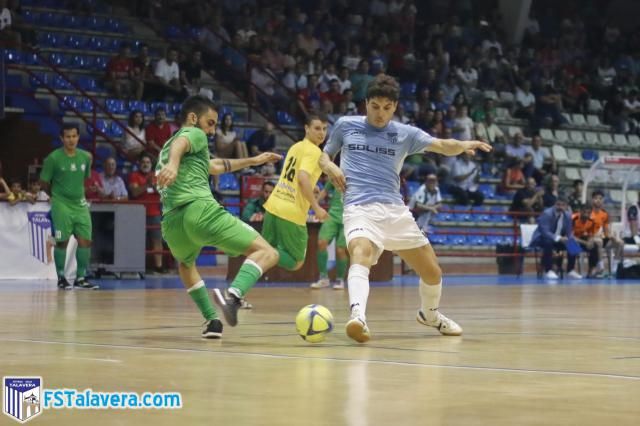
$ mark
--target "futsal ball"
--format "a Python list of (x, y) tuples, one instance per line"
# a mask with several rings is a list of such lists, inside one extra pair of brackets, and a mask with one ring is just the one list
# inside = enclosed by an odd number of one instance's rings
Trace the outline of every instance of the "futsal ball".
[(306, 341), (312, 343), (318, 343), (324, 341), (328, 333), (332, 331), (333, 327), (333, 316), (327, 308), (321, 305), (316, 304), (312, 304), (304, 307), (299, 311), (296, 317), (296, 328), (299, 335)]

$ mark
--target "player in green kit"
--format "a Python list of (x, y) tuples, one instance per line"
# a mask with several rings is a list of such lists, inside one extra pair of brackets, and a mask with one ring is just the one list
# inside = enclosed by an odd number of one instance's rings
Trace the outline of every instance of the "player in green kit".
[(318, 239), (317, 258), (317, 262), (320, 275), (320, 279), (309, 286), (313, 289), (317, 289), (329, 287), (330, 283), (327, 270), (328, 253), (327, 248), (330, 243), (335, 239), (336, 243), (336, 280), (332, 287), (337, 290), (344, 289), (344, 283), (348, 262), (347, 246), (344, 234), (344, 228), (342, 219), (343, 213), (343, 193), (333, 186), (332, 182), (328, 182), (318, 196), (318, 200), (322, 201), (325, 197), (329, 196), (329, 202), (328, 219), (323, 222), (320, 229)]
[(221, 338), (223, 326), (209, 297), (206, 287), (195, 266), (195, 261), (204, 246), (214, 246), (232, 256), (243, 254), (247, 257), (231, 285), (226, 299), (218, 289), (214, 289), (215, 300), (221, 307), (227, 323), (232, 326), (237, 325), (237, 310), (241, 307), (242, 299), (263, 273), (278, 263), (278, 253), (251, 227), (232, 215), (214, 200), (209, 184), (209, 175), (221, 174), (280, 160), (281, 156), (274, 153), (263, 153), (255, 157), (240, 159), (210, 159), (207, 136), (215, 134), (218, 115), (216, 106), (208, 99), (198, 96), (192, 96), (183, 103), (180, 117), (183, 125), (163, 146), (156, 169), (157, 183), (163, 206), (162, 234), (172, 254), (179, 261), (179, 275), (188, 292), (206, 320), (202, 334), (203, 338)]
[(78, 246), (76, 251), (77, 271), (73, 287), (84, 289), (98, 289), (98, 286), (87, 281), (85, 277), (90, 258), (92, 234), (92, 223), (88, 203), (85, 197), (84, 180), (90, 176), (92, 159), (90, 152), (77, 148), (79, 140), (79, 130), (75, 124), (64, 124), (61, 133), (62, 147), (55, 150), (45, 158), (40, 178), (43, 187), (51, 187), (51, 216), (56, 244), (54, 250), (54, 261), (58, 278), (58, 289), (72, 289), (64, 275), (67, 247), (69, 239), (73, 234), (77, 240)]

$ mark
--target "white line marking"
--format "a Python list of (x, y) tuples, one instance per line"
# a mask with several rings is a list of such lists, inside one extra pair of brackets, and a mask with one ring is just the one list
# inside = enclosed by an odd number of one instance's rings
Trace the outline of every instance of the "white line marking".
[(122, 363), (123, 361), (115, 359), (106, 359), (98, 358), (78, 357), (65, 357), (65, 359), (87, 360), (94, 361), (104, 362), (117, 363)]
[(96, 347), (120, 349), (145, 350), (176, 352), (206, 353), (227, 356), (242, 356), (281, 359), (295, 359), (340, 362), (357, 362), (373, 364), (429, 368), (463, 370), (498, 372), (514, 373), (541, 374), (563, 376), (618, 379), (636, 381), (640, 381), (640, 376), (614, 374), (591, 372), (525, 369), (460, 365), (429, 364), (425, 363), (394, 361), (371, 359), (362, 359), (319, 357), (312, 357), (296, 355), (245, 352), (239, 351), (219, 351), (203, 349), (171, 348), (124, 345), (103, 344), (72, 342), (64, 342), (41, 340), (19, 339), (1, 339), (0, 341), (24, 343), (31, 343)]

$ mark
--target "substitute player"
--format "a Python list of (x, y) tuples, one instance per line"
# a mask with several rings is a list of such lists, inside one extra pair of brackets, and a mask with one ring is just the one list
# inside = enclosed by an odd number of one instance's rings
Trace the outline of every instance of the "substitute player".
[[(420, 277), (419, 289), (422, 303), (417, 313), (418, 323), (436, 328), (444, 335), (461, 335), (462, 327), (438, 311), (442, 288), (442, 274), (435, 254), (425, 235), (421, 232), (400, 194), (400, 180), (399, 173), (406, 156), (428, 151), (450, 156), (458, 155), (464, 152), (474, 154), (476, 148), (489, 153), (492, 147), (484, 142), (434, 138), (418, 128), (391, 121), (399, 100), (399, 84), (391, 77), (380, 73), (368, 86), (366, 100), (367, 116), (352, 116), (339, 118), (335, 125), (320, 161), (322, 169), (340, 190), (345, 191), (344, 227), (351, 263), (348, 274), (351, 319), (346, 326), (346, 335), (359, 342), (369, 341), (370, 333), (366, 321), (366, 307), (369, 291), (369, 268), (375, 264), (384, 249), (395, 251)], [(339, 151), (341, 151), (341, 169), (330, 160)]]
[(77, 148), (79, 140), (79, 130), (76, 124), (64, 124), (61, 133), (62, 147), (55, 150), (45, 158), (40, 178), (43, 187), (50, 187), (51, 193), (51, 216), (55, 240), (54, 261), (58, 278), (58, 288), (70, 290), (71, 286), (64, 275), (67, 247), (69, 239), (73, 234), (79, 244), (76, 251), (77, 271), (73, 287), (83, 289), (98, 289), (98, 286), (87, 281), (85, 277), (90, 258), (92, 238), (92, 223), (88, 203), (85, 197), (84, 180), (90, 176), (92, 159), (90, 152)]
[(315, 186), (322, 172), (318, 164), (321, 153), (319, 145), (323, 143), (327, 133), (327, 118), (311, 114), (305, 120), (305, 138), (291, 146), (287, 153), (282, 172), (276, 185), (265, 205), (265, 213), (263, 221), (262, 235), (279, 252), (279, 259), (278, 266), (290, 271), (300, 270), (304, 262), (306, 253), (308, 234), (306, 224), (310, 206), (318, 219), (322, 221), (326, 219), (328, 214), (319, 204), (313, 192)]
[(210, 159), (207, 136), (215, 133), (218, 116), (216, 105), (204, 97), (194, 96), (183, 102), (181, 113), (182, 126), (163, 146), (156, 169), (158, 186), (163, 206), (162, 234), (172, 254), (179, 262), (179, 275), (188, 292), (206, 320), (202, 334), (203, 338), (221, 338), (223, 327), (209, 297), (206, 287), (195, 266), (195, 261), (204, 246), (214, 246), (232, 256), (243, 254), (247, 257), (229, 288), (229, 294), (226, 299), (218, 289), (214, 289), (215, 299), (222, 309), (228, 324), (234, 327), (237, 323), (237, 311), (241, 306), (242, 299), (263, 273), (278, 262), (278, 254), (255, 230), (229, 213), (214, 200), (209, 184), (209, 175), (225, 173), (282, 159), (280, 155), (273, 153), (264, 153), (255, 157), (240, 159)]
[(318, 238), (317, 259), (317, 263), (320, 275), (320, 279), (309, 286), (313, 289), (317, 289), (329, 287), (330, 283), (327, 270), (328, 254), (327, 248), (335, 238), (336, 244), (336, 280), (333, 285), (333, 289), (339, 290), (344, 289), (344, 283), (348, 261), (347, 246), (344, 234), (343, 219), (343, 193), (335, 188), (331, 182), (328, 182), (318, 196), (318, 201), (322, 201), (325, 197), (329, 196), (329, 202), (328, 219), (323, 222), (320, 228)]

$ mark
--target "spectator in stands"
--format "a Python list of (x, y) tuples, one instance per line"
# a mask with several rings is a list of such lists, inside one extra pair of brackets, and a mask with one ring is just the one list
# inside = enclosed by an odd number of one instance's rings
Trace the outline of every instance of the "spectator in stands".
[(536, 97), (535, 123), (537, 127), (558, 127), (567, 123), (567, 119), (562, 114), (563, 107), (562, 104), (562, 97), (554, 88), (551, 84), (547, 84), (542, 92), (542, 94)]
[(215, 156), (222, 158), (243, 158), (247, 157), (247, 148), (244, 142), (241, 141), (234, 129), (233, 121), (233, 117), (230, 113), (226, 113), (222, 117), (221, 123), (216, 130), (215, 145)]
[(360, 53), (360, 45), (354, 42), (350, 47), (349, 52), (343, 57), (341, 65), (351, 71), (355, 72), (359, 66), (359, 65), (363, 59)]
[[(477, 86), (478, 80), (478, 74), (476, 69), (472, 66), (472, 62), (470, 58), (466, 58), (464, 61), (463, 66), (457, 69), (456, 74), (458, 78), (467, 97), (471, 98), (474, 94)], [(481, 120), (474, 120), (475, 121), (483, 121)]]
[(247, 66), (247, 60), (245, 56), (242, 52), (242, 38), (237, 34), (235, 34), (232, 39), (231, 46), (225, 46), (223, 49), (223, 57), (226, 65), (230, 67), (234, 72), (230, 74), (231, 80), (236, 81), (246, 80)]
[(557, 174), (551, 174), (547, 179), (545, 186), (543, 198), (543, 202), (544, 208), (548, 208), (554, 205), (560, 194), (559, 186), (560, 180)]
[(208, 67), (212, 65), (208, 62), (214, 60), (213, 58), (217, 57), (222, 51), (222, 49), (225, 44), (230, 42), (230, 37), (227, 31), (223, 25), (223, 18), (221, 14), (215, 13), (212, 19), (209, 23), (201, 32), (199, 37), (200, 45), (204, 48), (206, 52), (212, 54), (212, 58), (210, 59), (205, 58)]
[[(574, 213), (572, 217), (573, 235), (583, 251), (587, 252), (589, 256), (588, 258), (589, 270), (588, 277), (597, 275), (597, 265), (599, 258), (599, 250), (598, 245), (595, 240), (596, 232), (596, 223), (590, 218), (591, 208), (590, 204), (584, 204), (578, 212)], [(573, 271), (576, 261), (576, 255), (568, 254), (568, 269)]]
[(101, 200), (104, 196), (104, 191), (102, 185), (102, 181), (98, 172), (94, 169), (92, 169), (89, 178), (85, 179), (85, 198), (89, 201), (96, 201)]
[[(149, 48), (147, 44), (142, 44), (139, 49), (139, 53), (137, 57), (133, 59), (133, 70), (132, 77), (136, 91), (135, 96), (137, 100), (141, 100), (144, 98), (149, 98), (151, 95), (145, 92), (146, 83), (153, 84), (155, 79), (151, 65), (151, 58), (149, 54)], [(150, 91), (148, 87), (146, 91)]]
[(130, 160), (137, 159), (144, 149), (146, 142), (146, 137), (144, 125), (144, 117), (142, 112), (138, 110), (132, 110), (129, 115), (128, 124), (124, 135), (123, 148), (128, 159)]
[(13, 178), (10, 182), (9, 191), (7, 197), (7, 199), (12, 206), (20, 202), (27, 200), (26, 192), (22, 187), (22, 182), (18, 178)]
[(169, 138), (171, 137), (172, 133), (171, 124), (167, 121), (166, 110), (162, 107), (158, 107), (154, 113), (154, 122), (150, 123), (145, 129), (146, 141), (150, 148), (154, 152), (159, 152)]
[(627, 220), (625, 224), (624, 239), (624, 244), (633, 244), (638, 245), (640, 250), (640, 190), (638, 193), (638, 201), (627, 209)]
[(308, 22), (304, 27), (303, 32), (298, 35), (296, 41), (296, 45), (298, 49), (303, 51), (306, 55), (310, 57), (315, 54), (316, 50), (320, 48), (320, 43), (314, 35), (314, 26)]
[[(180, 75), (180, 82), (188, 96), (200, 94), (202, 88), (201, 83), (201, 74), (203, 69), (202, 52), (200, 49), (194, 49), (191, 53), (190, 59), (184, 61), (179, 65)], [(210, 100), (212, 97), (212, 93), (211, 95)]]
[(115, 157), (109, 157), (103, 161), (103, 173), (100, 173), (101, 183), (103, 188), (102, 199), (113, 200), (128, 200), (128, 193), (123, 179), (117, 175), (117, 165)]
[(479, 192), (477, 181), (479, 177), (479, 170), (477, 164), (473, 161), (468, 153), (462, 153), (455, 161), (452, 167), (451, 174), (454, 184), (449, 187), (448, 191), (454, 197), (456, 204), (463, 205), (468, 205), (471, 203), (475, 206), (481, 206), (485, 198), (480, 190)]
[(444, 134), (445, 127), (443, 112), (440, 110), (435, 110), (432, 121), (428, 123), (429, 127), (428, 132), (435, 137), (439, 138), (443, 138)]
[(623, 241), (615, 235), (611, 233), (609, 225), (609, 214), (604, 208), (604, 192), (597, 190), (592, 193), (591, 202), (592, 209), (590, 217), (596, 225), (596, 236), (595, 241), (599, 248), (600, 253), (597, 268), (596, 276), (600, 276), (604, 273), (603, 253), (603, 249), (611, 249), (615, 252), (619, 251), (619, 248), (623, 245)]
[(511, 144), (507, 145), (506, 150), (506, 156), (509, 158), (522, 160), (529, 149), (522, 144), (523, 140), (523, 134), (519, 131), (513, 135)]
[(611, 125), (611, 131), (615, 133), (621, 133), (626, 134), (630, 127), (629, 124), (629, 118), (627, 109), (625, 107), (623, 95), (622, 91), (619, 89), (614, 89), (613, 93), (604, 108), (603, 115), (605, 124)]
[(342, 93), (345, 94), (346, 90), (352, 90), (352, 83), (350, 79), (351, 74), (350, 70), (346, 67), (341, 67), (339, 73), (339, 78), (341, 90)]
[(444, 100), (447, 104), (453, 104), (456, 96), (460, 93), (462, 93), (460, 88), (457, 83), (453, 74), (448, 74), (445, 83), (441, 87), (443, 92)]
[(354, 101), (353, 100), (353, 91), (349, 88), (350, 89), (345, 89), (343, 92), (344, 99), (345, 109), (344, 115), (356, 115), (358, 114), (358, 110), (356, 105)]
[(441, 206), (442, 199), (438, 185), (438, 180), (436, 174), (428, 174), (425, 179), (425, 183), (419, 187), (417, 191), (412, 195), (409, 203), (409, 207), (417, 216), (417, 223), (421, 230), (425, 232), (429, 232), (429, 223), (433, 216), (437, 214)]
[(329, 90), (322, 94), (322, 98), (330, 101), (334, 109), (337, 109), (340, 104), (345, 101), (344, 95), (341, 93), (340, 83), (338, 79), (331, 80)]
[(270, 117), (275, 117), (277, 107), (283, 107), (289, 99), (286, 95), (282, 94), (278, 85), (276, 84), (277, 78), (269, 68), (265, 57), (261, 57), (259, 64), (252, 67), (250, 76), (251, 82), (250, 92), (254, 103), (258, 103), (263, 110), (267, 112)]
[(165, 99), (172, 98), (175, 100), (179, 100), (184, 97), (180, 81), (180, 68), (177, 61), (178, 57), (178, 50), (173, 46), (168, 48), (166, 57), (161, 59), (157, 62), (154, 71), (156, 79), (155, 91), (156, 90), (159, 98)]
[[(153, 168), (153, 161), (151, 156), (147, 153), (143, 153), (140, 158), (138, 170), (133, 172), (129, 176), (129, 191), (133, 200), (143, 202), (146, 210), (147, 238), (149, 244), (154, 251), (159, 251), (163, 249), (162, 237), (160, 227), (161, 219), (160, 196), (156, 189), (156, 177)], [(160, 273), (167, 272), (162, 263), (163, 258), (161, 253), (153, 253), (153, 260), (154, 270)]]
[[(553, 270), (553, 251), (566, 251), (569, 238), (573, 235), (571, 217), (568, 211), (568, 206), (566, 198), (560, 197), (556, 202), (554, 206), (547, 208), (537, 219), (538, 226), (532, 235), (531, 246), (541, 248), (543, 253), (542, 260), (542, 266), (547, 279), (555, 280), (559, 278), (557, 274)], [(560, 263), (563, 257), (558, 257)], [(558, 265), (559, 269), (562, 266)]]
[(262, 192), (260, 197), (249, 199), (242, 211), (241, 215), (241, 219), (246, 222), (262, 222), (265, 210), (264, 205), (274, 189), (274, 183), (270, 181), (265, 181), (262, 186)]
[(475, 138), (474, 131), (474, 123), (472, 119), (468, 116), (468, 109), (466, 106), (462, 106), (457, 112), (456, 118), (454, 120), (452, 128), (453, 136), (455, 139), (462, 140), (472, 140)]
[(527, 215), (518, 215), (514, 216), (515, 219), (526, 223), (535, 223), (536, 217), (543, 209), (543, 204), (542, 199), (544, 191), (540, 189), (537, 189), (535, 178), (527, 178), (525, 187), (517, 190), (511, 203), (510, 211), (522, 213), (531, 213)]
[(496, 108), (494, 99), (490, 97), (486, 97), (483, 104), (480, 108), (476, 108), (471, 115), (471, 117), (474, 122), (478, 122), (485, 121), (486, 114), (491, 113), (495, 118), (496, 114)]
[(30, 185), (29, 190), (26, 194), (26, 198), (33, 203), (38, 201), (45, 202), (49, 201), (50, 199), (49, 195), (45, 191), (41, 189), (41, 181), (37, 178), (32, 180)]
[(357, 70), (352, 73), (350, 79), (352, 86), (354, 102), (357, 104), (365, 100), (366, 95), (366, 91), (369, 83), (375, 78), (369, 74), (369, 62), (363, 59), (359, 63)]
[(493, 149), (490, 153), (479, 152), (482, 159), (488, 161), (489, 163), (493, 163), (495, 157), (500, 157), (504, 156), (506, 147), (505, 146), (505, 141), (504, 134), (498, 125), (496, 125), (494, 121), (494, 116), (489, 112), (485, 117), (485, 121), (476, 123), (475, 130), (475, 134), (477, 139), (488, 143), (492, 145)]
[(309, 83), (307, 87), (298, 91), (298, 104), (301, 110), (307, 115), (313, 112), (318, 112), (321, 106), (322, 96), (318, 88), (318, 76), (314, 74), (309, 74), (307, 79)]
[(130, 46), (128, 42), (121, 42), (118, 54), (108, 62), (107, 67), (105, 81), (105, 86), (114, 92), (116, 97), (122, 99), (130, 99), (137, 91), (137, 87), (134, 87), (135, 82), (134, 77), (134, 65), (133, 61), (130, 57)]
[[(10, 197), (11, 191), (4, 178), (0, 175), (0, 200), (6, 200)], [(0, 167), (0, 172), (1, 174), (1, 165)]]
[(534, 134), (531, 141), (531, 146), (527, 151), (532, 154), (533, 175), (539, 184), (549, 172), (553, 173), (557, 173), (557, 167), (556, 160), (548, 149), (548, 148), (542, 146), (542, 137), (538, 134)]
[(13, 16), (11, 11), (8, 7), (8, 0), (0, 0), (0, 42), (5, 41), (9, 41), (14, 43), (18, 46), (21, 42), (21, 37), (20, 33), (14, 30), (13, 25)]
[(531, 91), (531, 84), (529, 80), (525, 79), (521, 83), (516, 89), (515, 98), (515, 106), (514, 117), (530, 120), (534, 117), (536, 99), (534, 95)]
[(501, 193), (506, 195), (515, 194), (515, 192), (525, 187), (525, 178), (522, 170), (523, 166), (523, 159), (511, 158), (508, 163), (508, 167), (504, 172), (501, 185), (499, 189)]
[(566, 109), (575, 113), (585, 114), (588, 113), (588, 108), (590, 96), (588, 89), (582, 80), (582, 76), (574, 76), (568, 75), (568, 82), (562, 95), (562, 102)]
[(580, 179), (578, 179), (573, 181), (572, 186), (572, 192), (568, 196), (568, 203), (570, 208), (572, 212), (579, 212), (583, 204), (582, 201), (582, 195), (584, 182)]
[(248, 139), (247, 144), (248, 149), (251, 156), (255, 156), (265, 152), (273, 152), (275, 148), (275, 142), (274, 125), (268, 121), (263, 128), (253, 133)]

